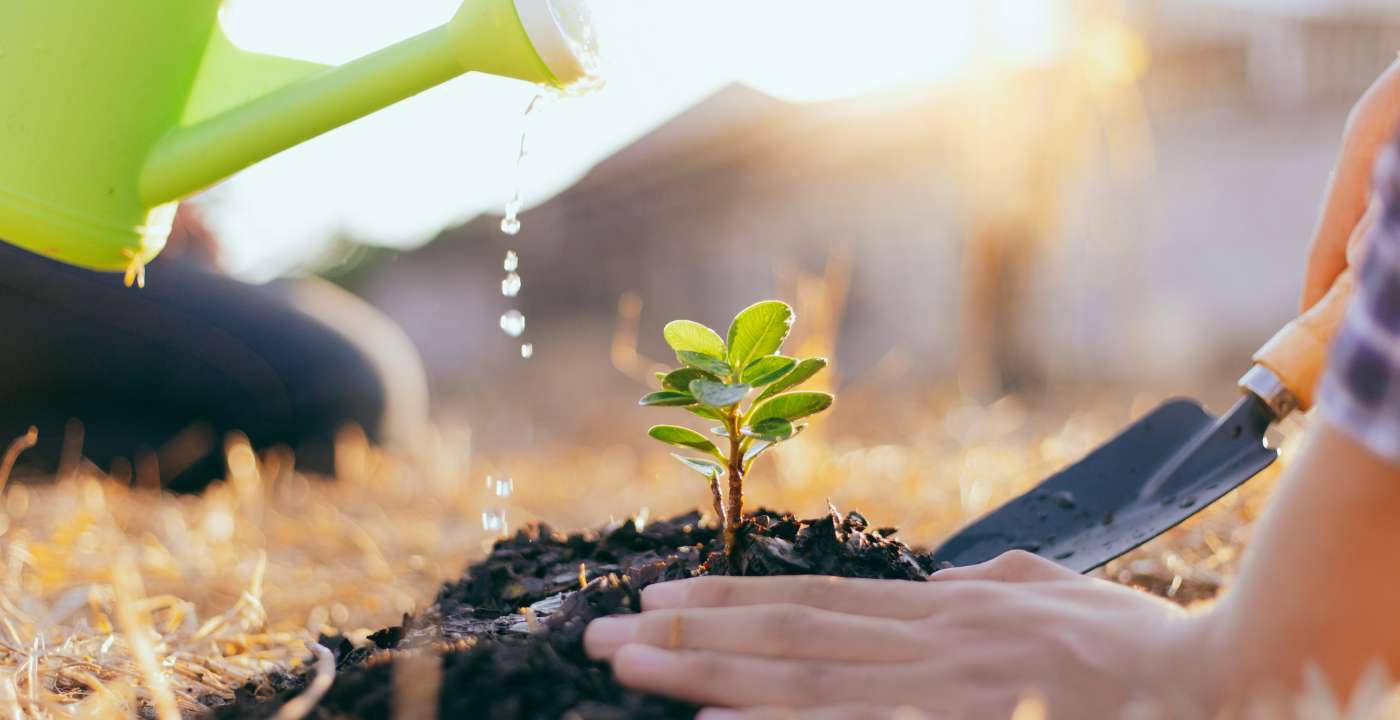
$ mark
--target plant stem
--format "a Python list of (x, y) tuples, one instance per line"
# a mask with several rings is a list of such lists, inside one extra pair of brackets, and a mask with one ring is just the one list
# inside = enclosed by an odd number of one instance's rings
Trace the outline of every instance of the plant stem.
[(736, 548), (737, 531), (742, 523), (743, 501), (742, 485), (743, 477), (742, 436), (739, 429), (740, 419), (737, 414), (737, 406), (730, 410), (726, 423), (729, 434), (730, 445), (729, 450), (727, 505), (724, 515), (724, 538), (726, 550), (732, 553)]
[(710, 487), (713, 498), (713, 509), (722, 526), (727, 527), (726, 514), (721, 493), (718, 473), (715, 473), (710, 476)]

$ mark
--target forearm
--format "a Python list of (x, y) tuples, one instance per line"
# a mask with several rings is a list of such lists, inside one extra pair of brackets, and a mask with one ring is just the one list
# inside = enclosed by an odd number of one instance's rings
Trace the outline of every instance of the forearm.
[(1329, 183), (1321, 214), (1313, 237), (1303, 295), (1303, 307), (1309, 307), (1324, 294), (1334, 278), (1347, 266), (1346, 249), (1366, 210), (1371, 193), (1371, 171), (1379, 150), (1394, 137), (1400, 112), (1400, 61), (1396, 61), (1380, 76), (1353, 108), (1348, 118), (1338, 161)]
[(1344, 698), (1367, 664), (1377, 657), (1400, 669), (1400, 574), (1394, 566), (1400, 553), (1400, 469), (1380, 459), (1320, 419), (1315, 422), (1305, 446), (1286, 472), (1257, 530), (1236, 585), (1205, 621), (1212, 626), (1206, 640), (1214, 645), (1211, 653), (1239, 684), (1224, 691), (1236, 696), (1274, 686), (1297, 687), (1305, 663), (1316, 662)]

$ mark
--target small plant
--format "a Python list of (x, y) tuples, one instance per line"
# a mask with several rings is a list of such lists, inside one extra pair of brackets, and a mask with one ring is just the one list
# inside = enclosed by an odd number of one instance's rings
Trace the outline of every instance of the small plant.
[[(640, 405), (682, 408), (700, 417), (721, 423), (710, 431), (721, 440), (720, 446), (696, 430), (674, 425), (656, 425), (647, 434), (660, 441), (706, 453), (709, 457), (691, 457), (672, 453), (682, 464), (708, 478), (715, 512), (723, 525), (725, 546), (732, 552), (743, 520), (743, 482), (755, 459), (780, 443), (793, 438), (807, 426), (799, 420), (828, 409), (835, 398), (827, 392), (791, 391), (828, 365), (825, 358), (798, 359), (778, 354), (795, 318), (791, 307), (780, 301), (762, 301), (743, 310), (733, 319), (725, 339), (704, 324), (681, 319), (667, 324), (662, 333), (683, 367), (666, 373), (656, 373), (662, 388), (641, 398)], [(727, 479), (727, 490), (721, 493), (721, 475)]]

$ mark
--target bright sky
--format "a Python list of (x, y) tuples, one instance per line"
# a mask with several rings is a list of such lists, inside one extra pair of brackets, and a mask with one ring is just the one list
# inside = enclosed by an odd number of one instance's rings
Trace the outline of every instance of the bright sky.
[[(591, 4), (604, 58), (607, 87), (592, 96), (556, 103), (531, 121), (523, 184), (526, 211), (569, 185), (594, 164), (726, 84), (738, 81), (789, 101), (809, 101), (845, 97), (951, 77), (975, 62), (1039, 63), (1057, 54), (1067, 21), (1064, 0), (711, 0), (696, 4), (666, 0), (596, 0)], [(211, 191), (204, 199), (211, 222), (223, 239), (232, 271), (253, 280), (274, 276), (315, 251), (338, 231), (379, 245), (412, 246), (480, 213), (497, 213), (515, 189), (515, 160), (525, 107), (536, 91), (524, 83), (472, 73), (263, 162)], [(392, 3), (347, 3), (342, 0), (228, 0), (224, 23), (233, 40), (248, 49), (337, 64), (447, 21), (459, 3), (452, 0), (398, 0)]]

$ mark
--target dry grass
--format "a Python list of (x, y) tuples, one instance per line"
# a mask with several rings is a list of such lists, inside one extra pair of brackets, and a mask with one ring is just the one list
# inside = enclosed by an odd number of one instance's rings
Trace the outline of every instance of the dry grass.
[(13, 717), (98, 717), (133, 713), (138, 704), (149, 704), (163, 717), (194, 710), (204, 694), (230, 695), (235, 687), (270, 670), (296, 667), (308, 657), (306, 643), (334, 627), (361, 634), (397, 621), (432, 597), (440, 581), (459, 573), (469, 555), (481, 550), (480, 522), (460, 474), (463, 454), (441, 452), (432, 466), (388, 459), (351, 432), (338, 447), (339, 482), (329, 483), (295, 473), (285, 452), (256, 457), (246, 443), (236, 439), (228, 444), (229, 478), (197, 497), (157, 494), (118, 483), (88, 466), (49, 485), (12, 485), (3, 501), (0, 591), (0, 710)]

